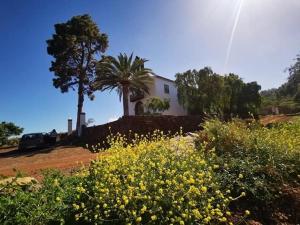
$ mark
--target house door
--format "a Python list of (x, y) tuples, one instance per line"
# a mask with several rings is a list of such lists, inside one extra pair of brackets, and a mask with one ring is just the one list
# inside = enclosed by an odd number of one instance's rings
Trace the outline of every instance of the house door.
[(144, 114), (144, 110), (143, 103), (140, 101), (136, 103), (135, 106), (135, 115), (143, 115)]

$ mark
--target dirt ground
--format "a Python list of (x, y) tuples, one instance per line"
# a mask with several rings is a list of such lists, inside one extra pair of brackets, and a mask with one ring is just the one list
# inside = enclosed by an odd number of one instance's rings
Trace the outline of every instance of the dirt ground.
[(59, 146), (50, 148), (21, 151), (15, 148), (0, 149), (0, 175), (9, 176), (14, 176), (17, 170), (29, 176), (40, 178), (41, 174), (41, 170), (50, 168), (59, 169), (65, 172), (68, 172), (80, 167), (83, 164), (87, 165), (92, 160), (96, 158), (98, 154), (92, 153), (88, 150), (81, 147), (67, 146)]
[(292, 121), (298, 118), (300, 118), (300, 114), (292, 114), (288, 115), (284, 114), (279, 114), (281, 115), (274, 115), (262, 116), (264, 117), (260, 118), (260, 121), (263, 125), (267, 125), (273, 123), (283, 122)]

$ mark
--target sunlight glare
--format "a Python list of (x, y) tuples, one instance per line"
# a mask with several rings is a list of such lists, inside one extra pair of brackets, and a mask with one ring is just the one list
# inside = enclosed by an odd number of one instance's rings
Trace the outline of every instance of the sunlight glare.
[(236, 31), (240, 16), (242, 9), (242, 5), (243, 7), (244, 0), (239, 0), (237, 3), (236, 8), (237, 6), (237, 10), (235, 10), (235, 17), (234, 22), (231, 33), (227, 49), (226, 54), (225, 62), (223, 71), (225, 72), (227, 68), (228, 64), (228, 63), (230, 56), (231, 51), (234, 38)]

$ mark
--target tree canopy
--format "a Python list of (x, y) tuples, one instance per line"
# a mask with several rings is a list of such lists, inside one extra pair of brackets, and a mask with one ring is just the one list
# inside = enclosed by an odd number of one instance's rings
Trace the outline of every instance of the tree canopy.
[(73, 17), (65, 23), (61, 23), (55, 24), (55, 32), (52, 37), (52, 39), (47, 40), (47, 48), (48, 54), (54, 57), (54, 61), (51, 62), (50, 72), (54, 72), (55, 77), (53, 80), (54, 87), (60, 89), (62, 93), (67, 92), (70, 88), (74, 91), (77, 87), (78, 95), (77, 125), (76, 127), (78, 132), (80, 114), (82, 110), (84, 99), (84, 95), (88, 95), (93, 100), (93, 84), (95, 77), (95, 69), (98, 56), (106, 50), (108, 46), (108, 37), (105, 33), (101, 33), (97, 25), (88, 14)]
[(15, 125), (14, 123), (10, 122), (1, 122), (0, 125), (0, 146), (7, 144), (8, 142), (9, 137), (17, 135), (19, 135), (23, 132), (23, 128), (21, 128)]
[(257, 114), (257, 112), (261, 102), (259, 91), (261, 87), (256, 82), (246, 83), (237, 75), (233, 74), (222, 76), (213, 72), (212, 68), (206, 67), (199, 70), (189, 70), (183, 73), (177, 73), (175, 82), (178, 89), (178, 95), (179, 103), (188, 110), (189, 114), (198, 114), (202, 115), (206, 114), (211, 115), (215, 115), (220, 117), (237, 116), (245, 117), (251, 114)]
[(278, 108), (279, 113), (294, 113), (300, 111), (300, 55), (297, 55), (294, 64), (289, 67), (287, 71), (289, 75), (287, 81), (278, 88), (269, 89), (261, 92), (263, 105), (262, 105), (261, 112), (265, 114), (270, 113), (274, 107)]
[(293, 97), (295, 101), (296, 101), (300, 100), (298, 98), (300, 94), (300, 55), (297, 55), (296, 60), (295, 58), (295, 63), (288, 68), (287, 70), (289, 74), (289, 76), (287, 82), (280, 87), (279, 88), (279, 95), (284, 96), (288, 96)]
[(103, 91), (108, 90), (112, 90), (116, 89), (119, 95), (120, 101), (123, 96), (123, 107), (125, 116), (129, 115), (128, 97), (130, 93), (139, 92), (143, 92), (148, 93), (149, 89), (149, 84), (152, 83), (152, 78), (150, 75), (152, 74), (152, 70), (143, 66), (147, 60), (137, 57), (133, 58), (133, 53), (129, 57), (125, 54), (121, 54), (117, 57), (105, 56), (98, 62), (97, 67), (97, 77), (95, 83), (95, 88)]

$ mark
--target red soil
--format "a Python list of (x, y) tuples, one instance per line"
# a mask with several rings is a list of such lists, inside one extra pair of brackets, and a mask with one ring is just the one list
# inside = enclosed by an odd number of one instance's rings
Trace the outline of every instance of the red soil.
[(286, 122), (291, 121), (297, 118), (299, 118), (300, 114), (291, 114), (289, 115), (285, 114), (282, 114), (278, 115), (271, 115), (263, 116), (260, 120), (260, 122), (264, 125), (273, 124), (271, 123)]
[(55, 169), (59, 169), (65, 172), (68, 172), (78, 168), (83, 164), (85, 165), (89, 164), (92, 160), (96, 158), (98, 154), (92, 153), (88, 150), (81, 147), (67, 146), (61, 146), (59, 147), (49, 148), (37, 150), (21, 151), (15, 148), (0, 149), (0, 174), (6, 176), (13, 176), (17, 173), (14, 171), (19, 171), (27, 175), (35, 177), (40, 178), (41, 174), (41, 170), (50, 168)]

